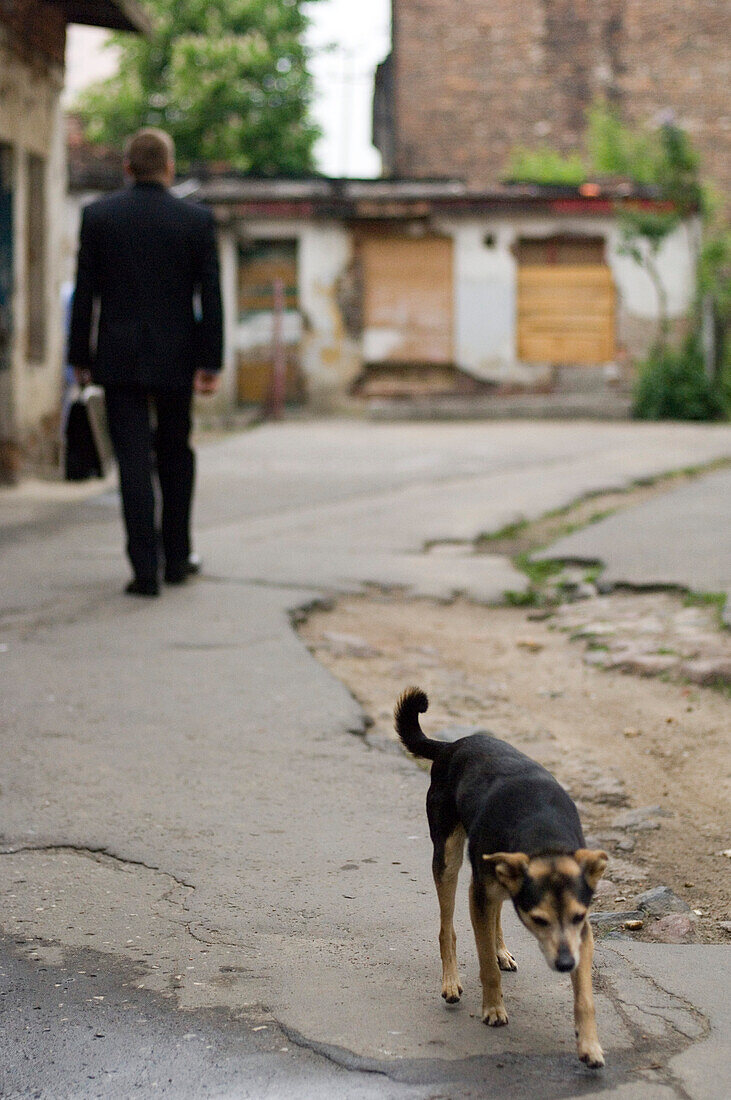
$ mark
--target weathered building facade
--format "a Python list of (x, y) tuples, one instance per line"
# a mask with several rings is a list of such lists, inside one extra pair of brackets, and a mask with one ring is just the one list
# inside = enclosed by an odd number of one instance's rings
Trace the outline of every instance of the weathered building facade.
[(61, 291), (66, 179), (65, 133), (60, 106), (60, 95), (63, 83), (66, 27), (70, 21), (127, 30), (146, 28), (147, 21), (131, 0), (17, 0), (0, 4), (0, 480), (11, 480), (25, 454), (43, 458), (49, 444), (55, 444), (62, 386), (63, 330)]
[[(652, 197), (616, 188), (584, 194), (578, 190), (509, 186), (473, 191), (457, 181), (248, 180), (219, 178), (203, 184), (190, 196), (212, 207), (218, 223), (226, 321), (226, 358), (220, 403), (263, 402), (272, 375), (277, 283), (280, 287), (280, 331), (286, 354), (287, 396), (321, 410), (336, 409), (360, 398), (429, 394), (498, 395), (527, 390), (551, 393), (563, 372), (597, 380), (615, 391), (631, 380), (633, 358), (645, 354), (657, 334), (658, 300), (649, 276), (622, 251), (615, 204), (627, 201), (652, 205)], [(681, 326), (692, 301), (695, 270), (694, 225), (691, 220), (668, 239), (658, 259), (670, 317)]]
[(378, 70), (373, 137), (383, 156), (385, 172), (403, 178), (455, 175), (474, 187), (485, 187), (503, 178), (510, 153), (517, 146), (549, 145), (565, 153), (579, 147), (587, 108), (598, 98), (617, 105), (627, 122), (651, 123), (669, 113), (687, 130), (702, 156), (703, 173), (728, 194), (731, 176), (731, 9), (725, 0), (489, 0), (393, 0), (393, 42), (391, 58)]

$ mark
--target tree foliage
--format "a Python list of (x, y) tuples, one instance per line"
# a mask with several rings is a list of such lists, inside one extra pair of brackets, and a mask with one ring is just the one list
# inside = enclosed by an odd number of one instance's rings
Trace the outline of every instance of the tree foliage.
[(201, 162), (223, 162), (234, 169), (267, 175), (306, 172), (313, 168), (313, 146), (319, 132), (308, 117), (313, 85), (307, 69), (307, 52), (302, 40), (308, 21), (302, 0), (143, 0), (155, 24), (149, 38), (115, 34), (111, 42), (121, 52), (117, 74), (83, 92), (76, 103), (91, 141), (117, 145), (141, 126), (157, 126), (169, 132), (175, 141), (179, 164), (185, 171)]

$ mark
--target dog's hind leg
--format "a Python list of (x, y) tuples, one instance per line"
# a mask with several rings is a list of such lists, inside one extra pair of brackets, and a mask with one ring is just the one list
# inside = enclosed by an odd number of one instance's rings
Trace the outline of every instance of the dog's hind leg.
[(593, 934), (588, 919), (583, 928), (578, 965), (571, 974), (574, 996), (574, 1016), (578, 1055), (581, 1061), (593, 1068), (598, 1068), (604, 1065), (603, 1051), (599, 1042), (595, 1016), (592, 986)]
[(456, 952), (456, 935), (453, 922), (458, 875), (462, 864), (465, 840), (465, 833), (462, 827), (458, 826), (440, 847), (435, 846), (433, 864), (433, 871), (440, 910), (440, 924), (439, 941), (442, 966), (442, 997), (450, 1004), (458, 1002), (463, 991), (459, 979)]
[(495, 931), (496, 953), (499, 968), (503, 971), (517, 971), (517, 966), (516, 961), (506, 947), (503, 936), (501, 921), (501, 911), (502, 905), (497, 906), (495, 920)]
[(497, 958), (496, 929), (499, 923), (499, 917), (502, 899), (487, 892), (483, 884), (475, 881), (474, 876), (470, 885), (470, 911), (478, 954), (481, 981), (483, 993), (482, 1006), (482, 1021), (489, 1026), (502, 1026), (508, 1023), (508, 1016), (503, 1002), (500, 971)]

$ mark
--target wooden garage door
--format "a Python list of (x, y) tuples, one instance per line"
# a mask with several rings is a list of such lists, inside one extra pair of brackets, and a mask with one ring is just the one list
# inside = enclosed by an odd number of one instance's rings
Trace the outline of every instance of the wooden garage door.
[(364, 323), (375, 353), (368, 356), (371, 362), (394, 363), (451, 363), (453, 356), (453, 264), (451, 240), (443, 238), (368, 237), (362, 240), (360, 249), (364, 286)]
[(610, 269), (605, 264), (575, 264), (535, 265), (525, 264), (518, 268), (518, 355), (521, 361), (569, 365), (593, 365), (612, 361), (615, 356), (615, 293)]

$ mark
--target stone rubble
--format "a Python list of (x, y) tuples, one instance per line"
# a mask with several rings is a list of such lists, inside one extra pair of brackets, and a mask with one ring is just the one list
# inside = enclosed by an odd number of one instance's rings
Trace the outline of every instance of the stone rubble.
[[(616, 592), (605, 595), (593, 594), (577, 603), (575, 591), (570, 601), (556, 607), (552, 621), (558, 629), (571, 633), (572, 638), (586, 643), (585, 663), (599, 668), (612, 669), (643, 676), (664, 676), (704, 686), (722, 686), (731, 684), (731, 633), (721, 628), (717, 619), (717, 606), (713, 603), (683, 606), (679, 596), (668, 593), (634, 593)], [(565, 595), (567, 590), (559, 584), (554, 591)]]
[(659, 817), (671, 817), (672, 813), (660, 806), (634, 808), (618, 815), (612, 820), (612, 827), (616, 829), (636, 831), (644, 831), (658, 829), (661, 825), (655, 820)]
[(653, 922), (647, 927), (648, 936), (652, 941), (670, 944), (676, 944), (692, 942), (695, 937), (695, 931), (694, 922), (696, 918), (692, 914), (670, 913)]
[(672, 912), (688, 913), (691, 907), (666, 886), (658, 886), (639, 895), (634, 898), (636, 907), (645, 911), (652, 916), (660, 917)]

